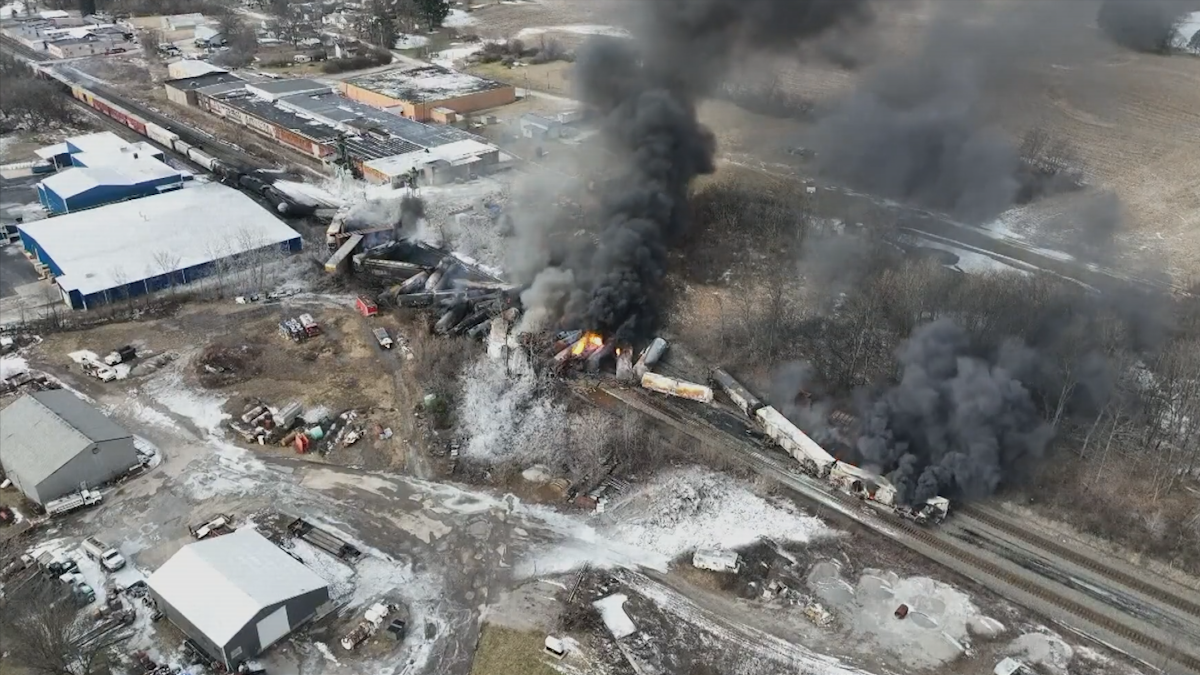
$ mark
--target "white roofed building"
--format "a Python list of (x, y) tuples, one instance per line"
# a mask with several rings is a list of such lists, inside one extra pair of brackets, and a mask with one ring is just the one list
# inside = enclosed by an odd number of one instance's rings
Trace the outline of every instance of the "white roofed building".
[(122, 299), (197, 281), (212, 274), (223, 261), (231, 264), (251, 253), (282, 254), (301, 250), (301, 235), (240, 191), (217, 183), (205, 183), (179, 190), (18, 225), (24, 250), (49, 268), (66, 304), (75, 309), (86, 309)]
[(273, 644), (313, 618), (331, 600), (327, 583), (302, 563), (293, 558), (253, 529), (244, 528), (230, 534), (186, 545), (150, 576), (146, 584), (158, 607), (174, 625), (233, 673), (241, 663), (256, 657)]
[(417, 151), (370, 161), (363, 164), (364, 177), (373, 182), (384, 184), (396, 184), (415, 174), (418, 184), (438, 184), (460, 179), (469, 179), (479, 174), (480, 169), (499, 163), (499, 148), (478, 141), (467, 139)]

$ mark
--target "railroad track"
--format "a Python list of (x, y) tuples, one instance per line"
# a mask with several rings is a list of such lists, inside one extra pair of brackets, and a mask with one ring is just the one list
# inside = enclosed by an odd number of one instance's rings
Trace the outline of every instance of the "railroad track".
[[(1200, 675), (1200, 658), (1155, 635), (1125, 624), (1114, 615), (1095, 609), (1066, 596), (1025, 573), (1007, 568), (936, 534), (936, 530), (930, 530), (900, 519), (884, 518), (874, 511), (864, 511), (863, 502), (848, 495), (824, 490), (814, 485), (809, 479), (763, 449), (749, 447), (744, 440), (730, 438), (728, 432), (687, 416), (668, 405), (658, 406), (644, 401), (639, 393), (601, 386), (603, 394), (642, 412), (698, 440), (715, 442), (730, 450), (745, 464), (804, 494), (811, 496), (818, 491), (823, 501), (836, 503), (840, 510), (865, 525), (925, 555), (931, 550), (970, 569), (977, 570), (1005, 584), (1085, 622), (1126, 640), (1193, 673)], [(702, 424), (706, 429), (697, 429)]]
[(1065, 560), (1116, 582), (1124, 586), (1195, 617), (1200, 617), (1200, 605), (1186, 598), (1171, 593), (1167, 590), (1109, 566), (1050, 539), (1028, 531), (1017, 526), (1002, 518), (970, 505), (962, 505), (957, 510), (993, 528), (1045, 551), (1060, 559)]

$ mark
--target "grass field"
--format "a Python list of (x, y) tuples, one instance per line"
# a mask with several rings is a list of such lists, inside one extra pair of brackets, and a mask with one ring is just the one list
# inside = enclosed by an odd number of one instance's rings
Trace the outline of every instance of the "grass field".
[(572, 64), (565, 62), (553, 62), (544, 64), (539, 64), (510, 68), (499, 63), (477, 64), (467, 67), (466, 71), (475, 75), (525, 88), (568, 97), (571, 93), (569, 74)]
[(534, 631), (521, 631), (486, 623), (483, 628), (470, 675), (559, 675), (558, 671), (546, 663), (549, 658), (543, 651), (545, 635)]

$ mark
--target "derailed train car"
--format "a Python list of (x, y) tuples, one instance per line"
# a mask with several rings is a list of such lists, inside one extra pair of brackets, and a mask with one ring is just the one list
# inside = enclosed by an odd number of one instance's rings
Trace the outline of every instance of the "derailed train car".
[(763, 403), (723, 369), (717, 368), (712, 371), (712, 379), (747, 417), (755, 419), (768, 437), (797, 461), (805, 472), (817, 478), (830, 482), (834, 487), (880, 507), (890, 510), (903, 517), (922, 523), (939, 523), (948, 514), (949, 500), (942, 497), (934, 497), (919, 505), (900, 505), (896, 504), (897, 490), (887, 479), (873, 472), (836, 459), (776, 409)]
[(773, 407), (766, 406), (760, 408), (755, 412), (755, 416), (768, 436), (800, 463), (805, 472), (818, 478), (824, 479), (829, 477), (831, 470), (839, 463), (818, 444), (800, 430)]

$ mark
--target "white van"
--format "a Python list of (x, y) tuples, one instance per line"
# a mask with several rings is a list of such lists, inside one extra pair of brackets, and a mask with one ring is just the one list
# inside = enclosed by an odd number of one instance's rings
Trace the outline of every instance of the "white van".
[(82, 549), (89, 559), (99, 561), (103, 568), (110, 572), (118, 570), (125, 566), (126, 561), (120, 553), (114, 548), (110, 547), (94, 537), (87, 537), (82, 544)]

